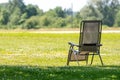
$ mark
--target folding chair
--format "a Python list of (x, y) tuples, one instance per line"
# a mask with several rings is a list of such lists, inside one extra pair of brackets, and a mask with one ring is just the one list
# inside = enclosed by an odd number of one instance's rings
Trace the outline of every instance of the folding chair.
[[(68, 54), (67, 65), (69, 65), (69, 62), (72, 61), (77, 61), (77, 62), (79, 66), (79, 61), (86, 61), (86, 64), (88, 64), (88, 55), (92, 55), (91, 61), (91, 65), (93, 63), (94, 55), (98, 55), (100, 59), (102, 65), (103, 65), (102, 56), (101, 58), (100, 51), (100, 46), (102, 46), (102, 44), (100, 44), (101, 38), (102, 25), (102, 21), (100, 20), (85, 20), (81, 22), (80, 27), (80, 31), (79, 44), (77, 45), (70, 42), (67, 43), (70, 45), (70, 46)], [(78, 50), (75, 50), (74, 47), (78, 47)]]

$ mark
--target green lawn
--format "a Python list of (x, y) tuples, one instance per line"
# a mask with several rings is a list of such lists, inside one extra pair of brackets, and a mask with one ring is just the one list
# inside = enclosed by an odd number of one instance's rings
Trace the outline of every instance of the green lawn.
[(0, 35), (0, 80), (120, 80), (120, 34), (118, 33), (106, 33), (102, 34), (102, 38), (101, 42), (103, 45), (101, 48), (101, 54), (105, 66), (101, 66), (101, 64), (98, 56), (95, 56), (95, 58), (92, 66), (87, 66), (86, 67), (85, 62), (80, 62), (80, 67), (79, 65), (78, 67), (76, 62), (72, 62), (71, 61), (70, 66), (66, 66), (67, 55), (69, 46), (67, 43), (70, 41), (78, 44), (79, 34), (75, 33), (58, 33), (60, 34), (54, 33), (36, 33), (22, 32), (18, 33), (6, 32), (8, 33), (1, 32)]

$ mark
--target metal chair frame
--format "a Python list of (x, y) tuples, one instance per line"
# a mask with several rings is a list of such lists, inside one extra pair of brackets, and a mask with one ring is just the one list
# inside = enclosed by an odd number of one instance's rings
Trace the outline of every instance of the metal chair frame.
[[(81, 22), (80, 27), (80, 32), (79, 41), (79, 45), (74, 44), (70, 42), (67, 43), (70, 45), (70, 46), (68, 54), (67, 65), (69, 65), (69, 62), (72, 61), (77, 61), (78, 66), (79, 65), (79, 61), (86, 61), (86, 64), (88, 64), (88, 55), (92, 55), (91, 61), (90, 65), (92, 65), (93, 61), (95, 55), (98, 55), (100, 59), (102, 65), (103, 65), (102, 56), (101, 58), (100, 52), (100, 48), (102, 45), (101, 43), (100, 45), (101, 39), (102, 25), (102, 21), (100, 20), (85, 20)], [(94, 44), (85, 44), (83, 43), (84, 39), (83, 38), (85, 33), (84, 32), (86, 22), (87, 23), (93, 23), (91, 24), (96, 23), (98, 24), (98, 30), (97, 30), (98, 32), (97, 37), (98, 35), (97, 39), (97, 42)], [(85, 55), (85, 59), (81, 60), (77, 58), (79, 57), (77, 57), (80, 53), (80, 55)], [(75, 60), (71, 60), (71, 54), (74, 54)], [(78, 47), (78, 51), (77, 52), (74, 48), (75, 46)], [(83, 52), (85, 52), (85, 54), (81, 54)], [(93, 47), (93, 51), (92, 49)]]

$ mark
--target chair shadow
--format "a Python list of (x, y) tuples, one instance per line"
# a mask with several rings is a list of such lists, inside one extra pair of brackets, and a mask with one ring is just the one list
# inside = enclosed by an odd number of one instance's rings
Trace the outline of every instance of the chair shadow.
[(67, 66), (61, 67), (45, 66), (21, 66), (5, 65), (1, 65), (0, 68), (0, 79), (3, 80), (120, 80), (120, 66), (109, 65), (107, 66)]

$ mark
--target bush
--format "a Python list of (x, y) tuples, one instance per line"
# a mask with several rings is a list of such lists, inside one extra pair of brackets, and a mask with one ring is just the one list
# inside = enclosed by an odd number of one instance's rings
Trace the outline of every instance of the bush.
[(58, 18), (57, 22), (56, 20), (56, 27), (62, 27), (66, 26), (66, 22), (65, 19), (61, 18)]
[(120, 25), (120, 11), (116, 14), (115, 25), (113, 26), (119, 27)]
[(53, 18), (50, 18), (44, 15), (44, 17), (43, 15), (40, 19), (41, 24), (40, 22), (41, 27), (42, 26), (46, 26), (46, 27), (50, 25), (51, 21), (52, 20), (49, 20)]
[(22, 28), (25, 29), (35, 29), (40, 28), (39, 21), (37, 16), (33, 16), (35, 17), (32, 17), (26, 20)]

